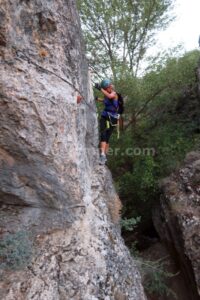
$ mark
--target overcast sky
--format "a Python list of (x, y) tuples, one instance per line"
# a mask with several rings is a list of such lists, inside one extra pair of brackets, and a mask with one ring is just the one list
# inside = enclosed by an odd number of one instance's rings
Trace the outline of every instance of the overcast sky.
[(200, 33), (200, 0), (174, 0), (175, 6), (174, 12), (177, 17), (176, 19), (169, 27), (166, 31), (159, 34), (158, 37), (159, 43), (163, 48), (167, 48), (175, 46), (180, 43), (182, 43), (186, 51), (198, 48), (198, 40)]

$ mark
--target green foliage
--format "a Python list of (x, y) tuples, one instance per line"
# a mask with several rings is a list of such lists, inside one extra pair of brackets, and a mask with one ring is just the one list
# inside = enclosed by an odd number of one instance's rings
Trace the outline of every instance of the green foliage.
[(168, 110), (170, 109), (172, 112), (176, 107), (177, 103), (177, 99), (182, 96), (183, 92), (188, 90), (194, 85), (196, 78), (195, 69), (199, 60), (199, 51), (195, 50), (187, 53), (183, 57), (175, 58), (167, 58), (163, 66), (163, 62), (155, 67), (150, 71), (144, 75), (141, 79), (133, 79), (129, 82), (130, 86), (134, 87), (137, 85), (135, 94), (129, 94), (129, 90), (127, 88), (127, 94), (128, 102), (126, 105), (128, 108), (135, 112), (136, 119), (141, 119), (142, 115), (146, 115), (148, 119), (153, 116), (157, 118)]
[(134, 163), (132, 172), (127, 172), (123, 175), (121, 177), (119, 180), (119, 190), (123, 195), (123, 196), (127, 197), (131, 194), (135, 193), (135, 194), (134, 198), (138, 198), (139, 200), (143, 202), (147, 201), (146, 197), (144, 196), (152, 194), (153, 192), (156, 188), (156, 181), (154, 172), (155, 168), (155, 165), (153, 157), (149, 156), (146, 157), (142, 156), (144, 157), (139, 157), (135, 159), (135, 163)]
[(28, 235), (25, 231), (19, 231), (13, 234), (8, 234), (3, 237), (0, 241), (0, 268), (3, 269), (19, 269), (27, 265), (31, 258), (33, 250), (33, 246), (31, 241)]
[(133, 231), (133, 230), (141, 220), (141, 217), (132, 218), (134, 217), (127, 219), (128, 218), (121, 219), (121, 225), (122, 229), (125, 229), (127, 231)]
[(171, 296), (173, 299), (177, 299), (176, 295), (167, 285), (167, 280), (177, 275), (170, 272), (166, 271), (166, 263), (161, 259), (154, 261), (149, 261), (145, 260), (138, 256), (135, 260), (139, 268), (143, 278), (143, 284), (145, 289), (148, 294), (154, 294), (162, 296)]
[(137, 248), (137, 241), (136, 241), (131, 245), (130, 250), (132, 256), (133, 256), (142, 277), (142, 279), (143, 285), (147, 294), (153, 295), (158, 297), (159, 296), (166, 296), (170, 297), (170, 295), (172, 299), (177, 299), (177, 297), (174, 291), (168, 287), (168, 280), (178, 275), (178, 273), (172, 273), (167, 270), (168, 268), (168, 264), (167, 259), (168, 257), (161, 258), (156, 260), (148, 260), (144, 258), (140, 255), (140, 253)]
[(173, 18), (173, 17), (169, 12), (172, 6), (173, 1), (169, 0), (152, 0), (144, 1), (138, 0), (134, 1), (124, 0), (107, 0), (101, 1), (95, 0), (91, 1), (87, 0), (77, 0), (78, 5), (82, 22), (82, 26), (86, 42), (90, 63), (96, 71), (108, 76), (111, 70), (114, 79), (125, 76), (129, 71), (132, 75), (136, 74), (140, 63), (148, 47), (152, 44), (154, 35), (157, 30), (165, 28)]

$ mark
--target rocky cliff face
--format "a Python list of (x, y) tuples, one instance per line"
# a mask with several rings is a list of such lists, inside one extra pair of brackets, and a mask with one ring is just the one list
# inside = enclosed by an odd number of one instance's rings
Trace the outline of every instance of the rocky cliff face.
[(187, 155), (183, 166), (168, 178), (161, 183), (162, 193), (160, 204), (156, 209), (154, 213), (154, 224), (161, 238), (167, 245), (171, 253), (175, 258), (179, 268), (183, 272), (189, 295), (189, 299), (200, 299), (200, 152), (192, 152)]
[[(138, 272), (121, 238), (118, 226), (120, 206), (120, 202), (115, 192), (109, 171), (104, 167), (98, 166), (98, 136), (96, 111), (88, 78), (88, 72), (84, 54), (77, 11), (73, 0), (38, 0), (34, 1), (24, 0), (0, 0), (0, 235), (0, 298), (9, 300), (18, 299), (39, 299), (43, 300), (72, 299), (94, 300), (125, 299), (141, 300), (145, 299)], [(78, 93), (85, 97), (79, 106), (76, 99)]]

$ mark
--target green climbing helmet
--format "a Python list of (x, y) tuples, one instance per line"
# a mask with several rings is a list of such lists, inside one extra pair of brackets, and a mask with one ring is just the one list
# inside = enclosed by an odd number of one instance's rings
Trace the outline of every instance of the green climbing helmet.
[(101, 88), (105, 89), (109, 86), (110, 86), (112, 82), (110, 81), (112, 80), (107, 79), (103, 79), (105, 80), (102, 80), (101, 84)]

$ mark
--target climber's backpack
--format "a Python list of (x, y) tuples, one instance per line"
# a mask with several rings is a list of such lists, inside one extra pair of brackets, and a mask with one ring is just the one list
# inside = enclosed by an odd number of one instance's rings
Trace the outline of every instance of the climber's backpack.
[(123, 114), (124, 110), (124, 101), (123, 96), (119, 93), (117, 93), (119, 106), (118, 108), (118, 112), (120, 115)]

